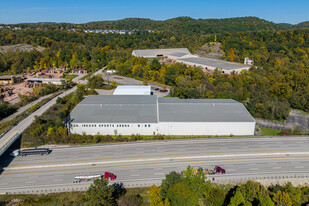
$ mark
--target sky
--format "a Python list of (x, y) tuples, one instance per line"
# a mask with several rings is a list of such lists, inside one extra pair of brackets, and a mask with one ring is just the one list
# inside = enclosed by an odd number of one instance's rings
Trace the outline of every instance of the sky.
[(188, 16), (196, 19), (241, 17), (248, 16), (254, 16), (277, 23), (285, 23), (296, 24), (305, 21), (309, 21), (309, 0), (216, 0), (138, 0), (0, 0), (0, 24), (30, 23), (43, 22), (56, 22), (79, 23), (84, 23), (94, 21), (115, 20), (134, 17), (143, 18), (148, 18), (156, 20), (164, 20), (181, 16)]

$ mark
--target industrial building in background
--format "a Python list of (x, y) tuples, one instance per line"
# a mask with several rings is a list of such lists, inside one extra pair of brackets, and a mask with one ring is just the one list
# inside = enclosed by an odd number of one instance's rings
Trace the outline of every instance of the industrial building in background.
[(106, 95), (102, 96), (98, 95), (90, 95), (74, 108), (70, 115), (70, 119), (68, 125), (69, 133), (96, 135), (96, 134), (105, 135), (130, 135), (134, 134), (147, 135), (159, 134), (166, 135), (254, 135), (255, 127), (255, 121), (244, 106), (244, 105), (236, 101), (229, 99), (182, 99), (170, 97), (159, 98), (154, 95)]
[(249, 61), (249, 57), (246, 61), (247, 65), (238, 63), (231, 62), (209, 58), (201, 57), (191, 54), (187, 48), (173, 48), (171, 49), (160, 49), (138, 50), (133, 50), (132, 55), (135, 56), (147, 58), (165, 57), (173, 63), (179, 62), (190, 66), (197, 67), (201, 68), (203, 72), (207, 73), (211, 73), (217, 68), (224, 73), (228, 74), (232, 72), (238, 73), (243, 70), (247, 70), (251, 68), (253, 61)]
[(119, 85), (121, 86), (117, 86), (113, 94), (114, 95), (152, 95), (151, 88), (151, 86), (143, 85)]

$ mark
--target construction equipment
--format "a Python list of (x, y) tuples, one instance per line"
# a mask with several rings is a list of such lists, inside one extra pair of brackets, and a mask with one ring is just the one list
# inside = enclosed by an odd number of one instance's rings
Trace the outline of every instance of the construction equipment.
[[(200, 168), (202, 167), (196, 168), (193, 167), (192, 170), (193, 174), (196, 174), (201, 171), (203, 173), (206, 175), (213, 175), (217, 173), (225, 174), (225, 169), (224, 169), (219, 166), (215, 166), (215, 168), (214, 169)], [(181, 175), (184, 175), (185, 171), (183, 171), (182, 170)]]

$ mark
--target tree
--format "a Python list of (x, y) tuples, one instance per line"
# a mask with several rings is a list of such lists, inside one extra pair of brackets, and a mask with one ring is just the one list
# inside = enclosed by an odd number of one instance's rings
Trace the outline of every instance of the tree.
[(88, 87), (91, 88), (100, 88), (104, 85), (104, 81), (101, 75), (96, 75), (94, 76), (90, 78), (89, 77), (88, 83)]
[(117, 200), (126, 193), (126, 191), (122, 184), (118, 184), (108, 185), (108, 180), (104, 179), (96, 179), (98, 180), (94, 180), (93, 184), (91, 185), (90, 186), (86, 192), (86, 197), (88, 200), (87, 204), (90, 205), (117, 205)]
[(288, 193), (288, 194), (292, 201), (293, 205), (299, 204), (300, 200), (301, 202), (302, 190), (301, 191), (300, 187), (294, 187), (291, 182), (288, 182), (288, 184), (287, 182), (285, 186), (284, 184), (282, 191)]
[(152, 206), (170, 206), (170, 203), (168, 199), (166, 197), (163, 201), (160, 195), (160, 187), (155, 186), (157, 185), (152, 185), (150, 188), (149, 192), (149, 196), (150, 204)]
[(162, 199), (160, 195), (160, 189), (161, 191), (160, 187), (155, 186), (157, 185), (152, 185), (150, 188), (149, 193), (149, 197), (150, 203), (152, 206), (156, 206), (160, 204), (161, 201), (162, 203)]
[(88, 200), (87, 204), (90, 205), (103, 205), (101, 206), (115, 205), (116, 203), (117, 198), (119, 198), (117, 195), (116, 197), (114, 196), (116, 188), (112, 185), (108, 185), (108, 180), (104, 179), (98, 179), (93, 181), (95, 182), (91, 185), (90, 186), (86, 192), (86, 197)]
[(292, 206), (292, 202), (288, 194), (288, 193), (283, 192), (280, 190), (279, 190), (274, 194), (273, 198), (272, 198), (276, 205), (277, 206)]
[[(233, 196), (230, 201), (231, 206), (232, 205), (242, 205), (240, 204), (247, 205), (255, 205), (272, 206), (274, 205), (265, 188), (260, 183), (251, 181), (249, 181), (245, 184), (243, 184), (237, 188)], [(244, 200), (243, 203), (239, 203), (243, 200), (242, 199)]]
[(206, 178), (205, 174), (200, 170), (195, 174), (193, 172), (190, 166), (190, 164), (184, 172), (183, 182), (187, 185), (190, 190), (200, 198), (202, 198), (208, 195), (208, 193), (212, 190), (210, 181), (205, 182)]
[(197, 195), (193, 193), (190, 189), (185, 183), (181, 182), (180, 183), (174, 184), (168, 189), (166, 197), (171, 201), (171, 205), (174, 206), (193, 206), (198, 205), (198, 203), (199, 199)]
[(248, 205), (248, 206), (252, 204), (250, 203), (245, 204), (247, 203), (246, 202), (244, 198), (239, 190), (236, 190), (236, 191), (233, 197), (232, 197), (228, 206), (235, 206), (246, 205), (244, 204)]
[(161, 186), (160, 195), (162, 199), (166, 198), (167, 192), (172, 185), (179, 183), (182, 181), (182, 178), (180, 174), (175, 172), (176, 171), (173, 171), (166, 175), (166, 176), (164, 180), (162, 180)]

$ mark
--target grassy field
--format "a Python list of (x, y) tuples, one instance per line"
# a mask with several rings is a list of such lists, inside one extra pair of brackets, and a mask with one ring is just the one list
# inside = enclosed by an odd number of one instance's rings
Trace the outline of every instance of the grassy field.
[(279, 130), (262, 127), (259, 127), (259, 129), (263, 136), (278, 136), (281, 131)]
[(309, 113), (302, 110), (297, 109), (293, 109), (293, 110), (300, 111), (302, 114), (309, 115)]
[[(24, 206), (29, 205), (73, 205), (77, 206), (78, 205), (83, 205), (86, 201), (85, 193), (84, 191), (82, 192), (72, 192), (56, 193), (44, 194), (32, 195), (28, 194), (12, 195), (0, 195), (0, 206), (5, 205), (20, 205)], [(141, 188), (126, 188), (127, 192), (126, 195), (138, 195), (138, 194), (144, 199), (145, 203), (145, 204), (142, 205), (148, 205), (147, 203), (149, 199), (148, 200), (148, 195), (149, 187), (145, 187)]]
[(65, 74), (65, 79), (70, 80), (74, 79), (74, 78), (78, 77), (78, 75), (72, 74), (67, 74), (66, 76)]

